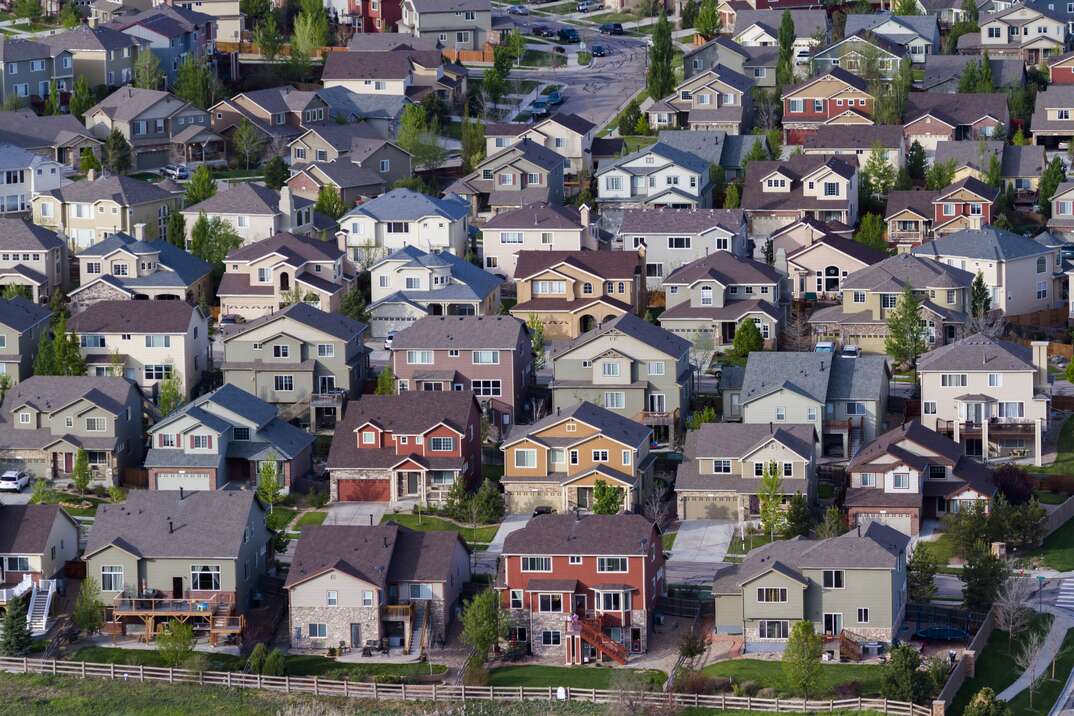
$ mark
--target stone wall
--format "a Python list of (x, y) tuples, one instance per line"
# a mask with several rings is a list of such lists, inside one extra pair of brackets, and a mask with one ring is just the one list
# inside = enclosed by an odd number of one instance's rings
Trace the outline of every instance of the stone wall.
[[(290, 609), (290, 625), (289, 636), (292, 648), (311, 649), (325, 649), (329, 647), (337, 647), (342, 640), (348, 647), (351, 643), (350, 624), (360, 624), (360, 635), (362, 643), (368, 640), (382, 638), (379, 609), (375, 607), (291, 607)], [(312, 623), (326, 623), (327, 634), (325, 639), (308, 639), (308, 625)], [(300, 629), (300, 639), (296, 641), (296, 629)]]
[(108, 300), (128, 300), (130, 296), (102, 280), (93, 285), (72, 295), (70, 308), (73, 314), (82, 311), (98, 302)]
[[(531, 614), (530, 625), (531, 652), (536, 656), (547, 657), (564, 657), (569, 629), (566, 621), (567, 613), (542, 613), (536, 612)], [(560, 643), (556, 645), (544, 645), (542, 635), (545, 630), (560, 632)]]

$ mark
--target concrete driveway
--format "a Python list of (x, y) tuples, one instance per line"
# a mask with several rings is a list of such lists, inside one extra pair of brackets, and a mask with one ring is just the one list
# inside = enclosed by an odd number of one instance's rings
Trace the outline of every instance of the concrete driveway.
[(19, 493), (13, 492), (0, 492), (0, 504), (5, 505), (24, 505), (29, 503), (31, 495), (31, 491), (28, 488)]
[(477, 552), (474, 556), (474, 571), (481, 573), (494, 574), (496, 569), (496, 562), (503, 549), (505, 539), (511, 533), (526, 526), (531, 518), (531, 514), (511, 514), (505, 516), (487, 550)]
[(668, 583), (703, 584), (711, 583), (714, 574), (723, 564), (734, 530), (734, 523), (729, 520), (691, 520), (680, 523), (676, 539), (666, 564)]
[(334, 503), (327, 506), (327, 516), (323, 524), (346, 525), (357, 525), (366, 526), (379, 524), (388, 506), (384, 503), (368, 502), (348, 502), (346, 503)]

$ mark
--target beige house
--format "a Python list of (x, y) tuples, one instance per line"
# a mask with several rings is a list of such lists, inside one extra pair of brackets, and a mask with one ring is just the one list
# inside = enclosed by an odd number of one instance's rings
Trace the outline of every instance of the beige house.
[(76, 249), (86, 248), (116, 233), (122, 232), (133, 235), (137, 224), (144, 224), (146, 240), (165, 237), (168, 213), (180, 209), (184, 188), (168, 180), (153, 184), (126, 176), (110, 176), (97, 178), (92, 169), (87, 178), (52, 191), (36, 195), (32, 200), (33, 223), (64, 234)]
[(482, 258), (486, 271), (510, 281), (514, 279), (518, 252), (525, 250), (577, 251), (598, 249), (594, 226), (590, 226), (590, 208), (583, 204), (579, 209), (545, 203), (536, 203), (500, 213), (490, 219), (482, 228)]
[(570, 163), (566, 173), (575, 179), (581, 171), (591, 172), (593, 168), (592, 147), (596, 125), (575, 114), (560, 112), (532, 124), (510, 123), (491, 123), (486, 126), (486, 156), (490, 156), (524, 139), (528, 139), (555, 151)]
[(976, 334), (928, 353), (918, 361), (918, 375), (921, 387), (922, 425), (952, 438), (967, 455), (981, 459), (1033, 456), (1035, 466), (1042, 465), (1042, 436), (1049, 429), (1051, 388), (1047, 357), (1047, 342), (1036, 341), (1029, 347)]
[(204, 215), (210, 220), (218, 218), (230, 224), (246, 245), (266, 239), (283, 232), (301, 236), (310, 236), (314, 231), (314, 201), (294, 195), (286, 185), (278, 192), (264, 185), (250, 182), (240, 182), (195, 205), (184, 208), (181, 212), (184, 216), (188, 244), (191, 240), (191, 233), (200, 216)]
[(41, 35), (38, 39), (58, 52), (67, 51), (73, 56), (74, 76), (85, 78), (91, 87), (103, 85), (112, 88), (131, 82), (135, 64), (141, 44), (140, 39), (108, 27), (91, 27), (82, 24), (78, 28), (50, 35)]
[(345, 250), (356, 266), (367, 268), (388, 254), (409, 246), (428, 252), (449, 252), (457, 257), (464, 258), (469, 242), (469, 205), (455, 197), (438, 198), (404, 188), (397, 188), (355, 207), (339, 219), (339, 230), (336, 236), (341, 250)]
[(456, 194), (470, 202), (470, 215), (484, 219), (503, 211), (537, 202), (562, 203), (564, 198), (564, 158), (554, 150), (529, 139), (522, 140), (484, 159), (473, 172), (450, 185), (446, 192)]
[(752, 110), (751, 92), (752, 82), (742, 74), (721, 65), (717, 65), (684, 80), (676, 86), (672, 94), (655, 102), (646, 109), (650, 127), (660, 129), (720, 130), (732, 135), (739, 135), (750, 121)]
[(79, 340), (89, 375), (101, 376), (116, 375), (125, 377), (140, 387), (145, 395), (155, 399), (159, 398), (161, 381), (174, 375), (179, 378), (181, 394), (187, 398), (200, 380), (202, 371), (208, 368), (210, 360), (207, 318), (199, 308), (182, 301), (102, 301), (93, 304), (70, 319), (66, 326)]
[(68, 244), (48, 228), (30, 223), (24, 219), (0, 218), (0, 286), (14, 285), (23, 287), (32, 302), (46, 303), (54, 290), (67, 288), (69, 281)]
[(958, 39), (959, 54), (976, 54), (988, 52), (990, 57), (1019, 57), (1029, 66), (1047, 63), (1050, 58), (1063, 54), (1066, 49), (1067, 28), (1066, 16), (1040, 7), (1032, 7), (1024, 3), (1019, 3), (981, 17), (979, 21), (980, 33), (970, 33)]
[(188, 1), (176, 3), (181, 7), (188, 9), (194, 9), (191, 5), (196, 5), (196, 11), (211, 16), (215, 19), (216, 31), (212, 40), (224, 43), (239, 43), (245, 26), (245, 17), (241, 12), (239, 0), (199, 0), (200, 4), (196, 4)]
[[(408, 47), (398, 47), (387, 51), (374, 52), (363, 50), (359, 51), (333, 52), (327, 55), (321, 80), (326, 89), (341, 88), (359, 95), (404, 98), (417, 102), (434, 93), (450, 106), (465, 95), (465, 73), (459, 78), (457, 65), (454, 72), (446, 71), (445, 60), (440, 50)], [(441, 47), (448, 48), (453, 46), (446, 41), (440, 43)]]
[(15, 590), (7, 589), (28, 580), (38, 583), (61, 576), (66, 562), (78, 558), (79, 525), (61, 506), (53, 504), (32, 504), (18, 505), (0, 505), (0, 522), (5, 526), (0, 538), (0, 605), (4, 605)]
[(776, 270), (785, 269), (793, 298), (798, 299), (840, 299), (844, 277), (883, 260), (887, 255), (855, 241), (832, 234), (825, 234), (809, 243), (784, 254), (782, 249), (774, 250)]

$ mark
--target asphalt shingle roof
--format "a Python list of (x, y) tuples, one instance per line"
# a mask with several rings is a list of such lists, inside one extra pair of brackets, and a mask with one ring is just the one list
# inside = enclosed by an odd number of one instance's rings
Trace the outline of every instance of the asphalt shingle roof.
[(0, 299), (0, 324), (12, 329), (17, 332), (21, 333), (51, 316), (51, 310), (46, 306), (36, 304), (23, 297), (19, 296), (12, 299)]
[(345, 224), (348, 217), (356, 215), (368, 216), (378, 221), (397, 221), (406, 220), (413, 221), (430, 216), (439, 216), (451, 221), (461, 220), (469, 214), (469, 203), (453, 198), (441, 199), (408, 189), (399, 188), (388, 192), (356, 207), (339, 220)]
[(913, 249), (912, 254), (938, 259), (945, 256), (953, 256), (994, 261), (1008, 261), (1033, 256), (1048, 254), (1052, 251), (1035, 240), (989, 225), (978, 230), (967, 229), (947, 234)]
[(561, 263), (565, 263), (604, 279), (630, 279), (639, 271), (639, 257), (637, 252), (631, 251), (556, 251), (524, 250), (518, 252), (515, 275), (517, 279), (524, 279)]
[(117, 300), (113, 301), (101, 301), (94, 303), (72, 317), (67, 324), (68, 330), (80, 334), (115, 333), (186, 333), (190, 325), (192, 315), (196, 309), (185, 301), (132, 301)]
[(488, 229), (560, 229), (569, 230), (582, 228), (579, 210), (573, 207), (556, 205), (543, 202), (525, 205), (519, 208), (498, 213), (486, 222), (483, 228)]
[(664, 208), (648, 208), (646, 209), (625, 209), (619, 231), (620, 235), (654, 233), (658, 234), (673, 233), (683, 233), (700, 234), (715, 228), (720, 228), (733, 234), (739, 233), (745, 221), (743, 209), (716, 209), (696, 208), (686, 209)]
[(496, 349), (513, 352), (518, 345), (521, 337), (527, 334), (526, 325), (520, 320), (510, 316), (427, 316), (416, 321), (394, 336), (392, 350), (413, 349), (461, 349), (465, 350)]
[(174, 194), (157, 185), (127, 176), (110, 175), (91, 181), (85, 180), (72, 183), (47, 193), (62, 200), (63, 202), (88, 203), (105, 200), (111, 200), (123, 205), (133, 205), (170, 199)]
[(48, 539), (57, 518), (71, 520), (58, 504), (36, 504), (14, 505), (0, 505), (0, 553), (16, 555), (44, 555), (48, 547)]
[(780, 274), (774, 269), (766, 264), (751, 259), (737, 257), (727, 251), (717, 251), (680, 267), (664, 279), (664, 284), (691, 284), (700, 280), (715, 279), (725, 286), (733, 284), (775, 284), (781, 280)]
[(524, 528), (514, 531), (504, 541), (503, 555), (544, 555), (563, 554), (646, 555), (649, 551), (654, 526), (644, 517), (636, 514), (599, 515), (583, 515), (570, 513), (557, 515), (541, 515), (530, 520)]
[(692, 344), (686, 339), (628, 312), (609, 320), (568, 342), (556, 346), (551, 353), (555, 359), (580, 346), (588, 343), (610, 332), (618, 332), (636, 339), (647, 345), (668, 355), (677, 358), (689, 349)]
[(919, 370), (984, 370), (993, 371), (1008, 370), (1012, 371), (1037, 370), (1033, 364), (1031, 348), (980, 334), (975, 334), (934, 349), (921, 357), (918, 362)]
[(930, 288), (968, 288), (975, 276), (967, 271), (910, 253), (902, 253), (888, 258), (883, 261), (850, 274), (843, 280), (843, 290), (856, 289), (890, 293), (899, 293), (907, 286), (919, 290)]

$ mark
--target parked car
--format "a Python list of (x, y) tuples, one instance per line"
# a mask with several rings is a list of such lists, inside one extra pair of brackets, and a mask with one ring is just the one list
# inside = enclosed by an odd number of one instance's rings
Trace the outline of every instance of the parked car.
[(234, 314), (225, 314), (220, 317), (219, 322), (220, 326), (242, 324), (246, 322), (246, 319), (242, 316)]
[(384, 340), (384, 350), (391, 350), (394, 339), (398, 332), (393, 330), (388, 332)]
[(30, 479), (27, 473), (19, 471), (10, 470), (3, 473), (0, 477), (0, 490), (19, 492), (29, 485)]
[(510, 15), (515, 15), (524, 16), (529, 15), (529, 9), (524, 5), (515, 5), (508, 8), (507, 13)]
[(818, 342), (815, 346), (814, 351), (820, 353), (835, 353), (835, 348), (834, 343), (828, 341)]
[(533, 512), (533, 518), (541, 515), (554, 514), (555, 512), (554, 508), (546, 505), (542, 505), (536, 507)]
[(542, 117), (549, 114), (550, 106), (548, 100), (543, 97), (539, 97), (530, 104), (529, 110), (530, 114), (535, 117)]
[(841, 357), (858, 358), (861, 354), (861, 350), (859, 346), (855, 345), (850, 345), (848, 344), (843, 347), (840, 353)]
[(593, 45), (591, 49), (591, 53), (592, 57), (606, 57), (606, 48), (602, 45)]
[(624, 30), (621, 23), (604, 23), (599, 26), (599, 31), (601, 34), (614, 35), (624, 35)]
[(562, 96), (558, 90), (554, 90), (549, 92), (545, 97), (550, 105), (555, 106), (562, 104), (564, 100)]
[(573, 28), (563, 28), (558, 31), (557, 36), (560, 42), (569, 43), (576, 43), (580, 42), (580, 34)]
[(603, 3), (599, 0), (581, 0), (577, 5), (577, 12), (587, 13), (594, 10), (598, 10), (603, 8)]
[(161, 170), (164, 175), (177, 180), (189, 178), (189, 172), (187, 166), (182, 164), (167, 164)]
[(555, 34), (552, 28), (546, 25), (540, 24), (532, 27), (532, 34), (537, 37), (553, 37)]
[(561, 46), (555, 46), (552, 50), (554, 54), (565, 55), (566, 53), (566, 49)]

